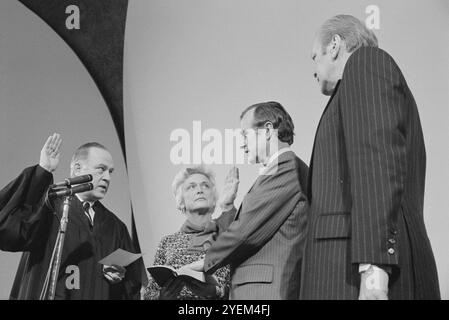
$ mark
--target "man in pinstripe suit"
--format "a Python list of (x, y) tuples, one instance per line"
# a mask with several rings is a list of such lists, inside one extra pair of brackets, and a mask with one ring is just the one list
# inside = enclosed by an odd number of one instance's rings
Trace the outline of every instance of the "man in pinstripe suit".
[(318, 126), (311, 160), (308, 184), (308, 196), (311, 203), (307, 241), (304, 257), (301, 298), (309, 299), (440, 299), (436, 265), (423, 220), (423, 207), (426, 159), (424, 141), (417, 106), (404, 78), (395, 61), (384, 51), (378, 48), (376, 36), (356, 18), (346, 15), (340, 15), (327, 20), (320, 29), (315, 40), (312, 57), (316, 65), (316, 75), (322, 94), (331, 96)]
[[(293, 142), (293, 123), (289, 115), (278, 102), (267, 102), (250, 106), (241, 114), (241, 126), (245, 141), (243, 148), (248, 155), (249, 162), (262, 164), (261, 171), (255, 182), (244, 198), (234, 221), (227, 230), (220, 235), (209, 249), (204, 260), (192, 268), (202, 270), (210, 273), (227, 264), (231, 265), (231, 285), (230, 300), (251, 299), (299, 299), (301, 261), (305, 236), (307, 202), (304, 192), (308, 169), (306, 164), (296, 156), (289, 147)], [(234, 210), (235, 190), (220, 203), (223, 211)]]

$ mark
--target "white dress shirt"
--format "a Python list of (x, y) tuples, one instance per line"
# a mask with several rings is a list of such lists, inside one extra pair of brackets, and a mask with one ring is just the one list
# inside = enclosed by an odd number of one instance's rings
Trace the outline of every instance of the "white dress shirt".
[(93, 208), (95, 201), (94, 202), (84, 201), (80, 198), (78, 194), (76, 194), (77, 197), (83, 205), (86, 202), (90, 203), (89, 204), (89, 208), (88, 213), (83, 209), (83, 210), (87, 217), (87, 214), (89, 219), (92, 223), (92, 226), (94, 221), (95, 212)]

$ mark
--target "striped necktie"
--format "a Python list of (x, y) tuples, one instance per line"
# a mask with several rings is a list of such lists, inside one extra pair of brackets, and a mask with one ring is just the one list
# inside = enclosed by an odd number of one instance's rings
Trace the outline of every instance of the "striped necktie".
[(89, 221), (90, 226), (93, 227), (93, 223), (89, 210), (91, 206), (90, 206), (89, 202), (84, 202), (83, 204), (83, 208), (86, 215)]

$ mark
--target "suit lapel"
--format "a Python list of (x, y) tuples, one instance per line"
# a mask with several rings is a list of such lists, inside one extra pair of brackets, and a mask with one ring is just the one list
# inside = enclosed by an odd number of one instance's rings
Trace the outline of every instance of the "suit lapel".
[(311, 157), (308, 174), (307, 195), (307, 197), (309, 201), (310, 202), (312, 198), (312, 181), (313, 163), (316, 140), (317, 136), (323, 117), (334, 98), (337, 93), (341, 80), (340, 78), (337, 83), (333, 92), (320, 118), (317, 129), (315, 134)]
[[(234, 221), (237, 220), (239, 215), (242, 208), (243, 203), (245, 202), (246, 196), (250, 193), (259, 185), (260, 181), (260, 180), (263, 176), (264, 175), (259, 175), (243, 199), (235, 216)], [(292, 158), (290, 159), (295, 159), (296, 157), (295, 153), (290, 150), (279, 155), (277, 159), (278, 162), (283, 161), (285, 160), (285, 157), (289, 157), (286, 159)], [(292, 160), (287, 160), (290, 161), (294, 161)]]
[(258, 181), (260, 177), (259, 175), (243, 199), (236, 214), (234, 218), (234, 221), (237, 220), (242, 208), (242, 207), (247, 195), (252, 191), (258, 182)]

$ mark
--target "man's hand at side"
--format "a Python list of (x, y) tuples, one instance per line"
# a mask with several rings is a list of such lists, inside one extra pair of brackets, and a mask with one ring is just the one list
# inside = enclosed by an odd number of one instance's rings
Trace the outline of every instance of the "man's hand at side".
[(360, 287), (359, 300), (388, 300), (388, 285), (389, 277), (388, 273), (381, 268), (371, 265), (367, 270), (361, 273), (361, 280)]

